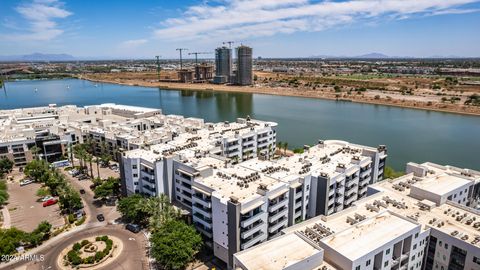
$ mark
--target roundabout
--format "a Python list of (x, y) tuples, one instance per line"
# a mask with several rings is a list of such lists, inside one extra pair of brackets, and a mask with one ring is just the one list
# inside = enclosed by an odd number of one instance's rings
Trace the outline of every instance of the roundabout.
[[(143, 235), (139, 234), (134, 234), (129, 231), (124, 229), (122, 225), (109, 225), (98, 227), (85, 229), (64, 238), (59, 243), (46, 244), (38, 254), (43, 255), (44, 260), (30, 262), (26, 261), (22, 261), (12, 264), (5, 268), (0, 265), (0, 269), (39, 270), (62, 270), (83, 269), (88, 270), (92, 269), (97, 270), (136, 269), (148, 269), (148, 262), (145, 256), (145, 239)], [(64, 255), (73, 249), (73, 245), (84, 240), (95, 243), (98, 236), (108, 236), (108, 239), (112, 240), (112, 249), (108, 256), (104, 256), (102, 261), (95, 265), (91, 264), (86, 267), (82, 265), (78, 265), (73, 268), (71, 264), (65, 265)], [(107, 244), (97, 243), (94, 248), (95, 252), (86, 251), (87, 245), (81, 248), (83, 255), (80, 257), (88, 257), (104, 250)], [(115, 244), (118, 247), (114, 248)]]
[(63, 250), (59, 255), (57, 259), (57, 267), (61, 269), (76, 269), (80, 268), (85, 269), (99, 269), (104, 267), (110, 263), (116, 260), (123, 250), (123, 242), (115, 236), (104, 235), (100, 236), (86, 238), (74, 243)]

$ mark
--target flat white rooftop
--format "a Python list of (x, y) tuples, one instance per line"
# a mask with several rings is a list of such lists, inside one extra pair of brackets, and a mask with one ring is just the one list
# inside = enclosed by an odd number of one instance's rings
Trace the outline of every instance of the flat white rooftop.
[(405, 234), (414, 229), (421, 226), (406, 219), (393, 214), (388, 211), (386, 211), (373, 217), (367, 219), (343, 231), (341, 231), (323, 239), (322, 242), (347, 258), (353, 261), (384, 245), (400, 236)]
[[(323, 252), (295, 234), (290, 234), (281, 236), (270, 241), (253, 247), (244, 252), (240, 253), (235, 257), (248, 269), (265, 270), (274, 270), (283, 269), (293, 264), (306, 259), (315, 255), (319, 255)], [(288, 257), (284, 255), (288, 253)]]
[(447, 194), (462, 187), (468, 186), (474, 183), (471, 180), (465, 179), (461, 177), (457, 177), (453, 175), (446, 174), (442, 174), (431, 178), (426, 178), (425, 180), (417, 182), (413, 186), (417, 188), (422, 189), (435, 194), (442, 196)]

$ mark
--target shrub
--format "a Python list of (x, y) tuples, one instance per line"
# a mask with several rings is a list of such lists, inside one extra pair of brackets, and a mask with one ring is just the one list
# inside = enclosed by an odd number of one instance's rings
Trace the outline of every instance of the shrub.
[(73, 250), (75, 251), (79, 251), (81, 249), (82, 245), (80, 243), (76, 242), (73, 246)]
[(380, 99), (380, 95), (375, 95), (374, 99), (377, 100), (379, 100)]
[(103, 251), (99, 251), (95, 253), (95, 261), (97, 262), (104, 258), (105, 254), (104, 255)]
[(68, 216), (68, 220), (69, 224), (71, 224), (75, 222), (75, 216), (73, 214), (69, 214)]
[(81, 243), (82, 247), (90, 243), (89, 241), (85, 239), (86, 240), (82, 240)]
[(73, 265), (78, 265), (82, 263), (83, 261), (79, 256), (77, 252), (73, 250), (72, 250), (67, 253), (67, 255), (68, 261)]
[(93, 264), (95, 262), (95, 258), (92, 256), (90, 256), (84, 259), (84, 264)]
[(84, 215), (82, 218), (78, 220), (75, 224), (76, 226), (80, 226), (81, 225), (85, 222), (86, 218)]

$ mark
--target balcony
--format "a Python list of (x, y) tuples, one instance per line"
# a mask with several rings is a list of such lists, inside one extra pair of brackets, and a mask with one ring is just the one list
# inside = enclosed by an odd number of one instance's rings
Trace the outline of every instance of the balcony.
[(243, 229), (241, 230), (246, 230), (241, 233), (241, 238), (244, 239), (248, 238), (249, 237), (257, 232), (261, 230), (262, 226), (264, 226), (264, 223), (261, 221), (260, 221), (252, 227), (247, 229)]
[(196, 222), (194, 223), (195, 227), (197, 230), (208, 238), (212, 238), (213, 236), (212, 232), (213, 233), (211, 228), (206, 228), (202, 223)]
[(195, 205), (195, 203), (192, 208), (195, 212), (197, 212), (210, 219), (212, 218), (211, 209), (207, 209), (202, 207), (199, 207), (199, 205)]
[(271, 223), (272, 222), (278, 219), (283, 216), (286, 216), (287, 215), (288, 209), (286, 208), (277, 213), (271, 216), (269, 216), (268, 221), (269, 222)]
[(270, 225), (268, 229), (268, 232), (271, 233), (276, 231), (284, 226), (286, 227), (288, 222), (288, 220), (286, 217), (285, 219), (280, 221), (273, 225)]
[(328, 192), (328, 197), (329, 197), (334, 195), (335, 191), (334, 189), (330, 189), (329, 194)]
[(351, 188), (345, 192), (345, 197), (347, 197), (356, 191), (356, 189), (357, 188), (353, 187)]
[(334, 207), (330, 207), (332, 208), (328, 208), (327, 215), (329, 215), (333, 214), (335, 210)]
[(285, 197), (284, 199), (276, 203), (269, 206), (268, 210), (269, 212), (273, 212), (277, 210), (283, 206), (286, 206), (288, 202), (288, 201)]
[(193, 203), (197, 203), (201, 205), (206, 208), (208, 208), (210, 209), (212, 205), (211, 202), (211, 200), (206, 200), (202, 198), (198, 198), (200, 197), (197, 195), (193, 195), (192, 198)]
[(265, 237), (265, 236), (264, 232), (259, 231), (257, 234), (241, 245), (241, 250), (244, 250), (262, 241)]
[(194, 212), (194, 214), (192, 216), (193, 220), (201, 223), (206, 227), (211, 227), (212, 220), (211, 219), (204, 216), (198, 212)]
[(351, 196), (347, 197), (345, 197), (345, 204), (347, 205), (354, 201), (355, 200), (357, 196), (356, 197), (356, 193), (352, 194)]
[(343, 196), (339, 196), (335, 198), (335, 201), (338, 205), (339, 204), (343, 203), (344, 199), (344, 197)]
[(259, 212), (247, 218), (242, 221), (241, 222), (241, 227), (245, 227), (244, 228), (248, 226), (261, 219), (264, 214), (264, 212), (262, 211)]

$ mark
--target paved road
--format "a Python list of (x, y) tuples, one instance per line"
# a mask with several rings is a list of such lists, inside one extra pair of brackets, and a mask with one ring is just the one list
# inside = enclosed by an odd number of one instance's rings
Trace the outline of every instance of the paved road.
[[(115, 236), (123, 242), (123, 250), (119, 257), (113, 262), (100, 269), (103, 270), (123, 269), (127, 270), (132, 269), (149, 269), (146, 254), (146, 241), (143, 233), (134, 234), (125, 229), (123, 225), (111, 225), (119, 216), (115, 207), (111, 207), (99, 205), (92, 192), (89, 187), (91, 181), (84, 180), (80, 181), (66, 173), (67, 178), (77, 190), (84, 189), (86, 194), (81, 194), (85, 207), (84, 209), (87, 215), (87, 219), (86, 224), (75, 229), (75, 231), (64, 233), (48, 241), (39, 247), (29, 252), (29, 254), (44, 255), (44, 261), (19, 261), (15, 263), (7, 265), (0, 264), (0, 269), (37, 270), (48, 270), (61, 269), (57, 264), (57, 258), (63, 249), (76, 242), (85, 238), (101, 235), (110, 235)], [(98, 222), (96, 216), (100, 213), (104, 215), (106, 220), (103, 222)]]
[(124, 270), (135, 269), (148, 269), (148, 265), (144, 255), (145, 251), (145, 238), (141, 233), (137, 234), (134, 234), (124, 229), (119, 225), (108, 225), (104, 227), (94, 228), (83, 230), (65, 238), (61, 243), (48, 245), (45, 251), (36, 255), (44, 255), (44, 260), (42, 261), (33, 262), (21, 261), (12, 265), (9, 265), (7, 269), (37, 270), (50, 269), (52, 270), (61, 269), (57, 264), (58, 255), (68, 246), (85, 238), (101, 235), (111, 235), (120, 239), (123, 243), (123, 249), (120, 255), (113, 261), (101, 269), (104, 270), (126, 269)]

